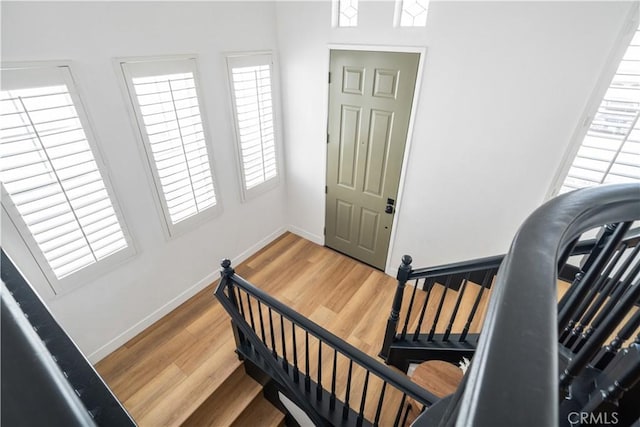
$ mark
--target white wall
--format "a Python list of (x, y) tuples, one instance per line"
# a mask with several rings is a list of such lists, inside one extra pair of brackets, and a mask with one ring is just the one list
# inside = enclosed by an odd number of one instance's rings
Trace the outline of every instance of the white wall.
[(431, 2), (426, 29), (392, 28), (393, 2), (360, 2), (359, 28), (330, 28), (330, 2), (279, 2), (277, 7), (278, 41), (281, 57), (287, 150), (289, 209), (289, 223), (321, 241), (324, 222), (324, 202), (328, 53), (329, 43), (427, 47), (427, 52), (405, 176), (402, 186), (387, 271), (393, 275), (403, 253), (412, 254), (415, 266), (424, 266), (504, 253), (520, 224), (543, 200), (575, 130), (633, 5), (629, 2)]
[[(161, 3), (87, 2), (60, 3), (2, 2), (2, 61), (70, 60), (85, 105), (90, 117), (126, 222), (138, 249), (137, 256), (113, 271), (65, 295), (54, 296), (27, 253), (16, 241), (14, 230), (3, 220), (3, 247), (13, 256), (47, 302), (56, 317), (84, 351), (95, 361), (107, 354), (184, 299), (216, 278), (220, 258), (230, 257), (237, 262), (283, 231), (285, 224), (285, 185), (283, 179), (277, 188), (247, 203), (240, 203), (240, 186), (234, 154), (232, 121), (223, 52), (276, 49), (275, 10), (273, 3)], [(199, 54), (199, 68), (205, 108), (210, 129), (218, 196), (224, 213), (188, 233), (168, 241), (163, 234), (133, 127), (112, 61), (113, 57), (176, 54)]]

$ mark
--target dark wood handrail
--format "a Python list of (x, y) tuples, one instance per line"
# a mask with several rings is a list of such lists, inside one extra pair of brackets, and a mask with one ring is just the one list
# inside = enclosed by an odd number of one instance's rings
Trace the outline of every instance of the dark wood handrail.
[[(408, 276), (408, 280), (423, 278), (436, 278), (450, 275), (487, 270), (499, 267), (506, 255), (502, 254), (493, 256), (480, 258), (430, 267), (412, 269)], [(570, 255), (572, 256), (588, 254), (592, 251), (597, 241), (596, 237), (590, 239), (580, 240), (571, 250)], [(636, 247), (640, 242), (640, 226), (628, 231), (622, 241), (626, 243), (628, 247)]]
[(435, 278), (457, 274), (479, 271), (487, 270), (499, 267), (505, 256), (504, 254), (489, 257), (481, 258), (431, 267), (412, 269), (408, 276), (408, 280), (423, 278)]

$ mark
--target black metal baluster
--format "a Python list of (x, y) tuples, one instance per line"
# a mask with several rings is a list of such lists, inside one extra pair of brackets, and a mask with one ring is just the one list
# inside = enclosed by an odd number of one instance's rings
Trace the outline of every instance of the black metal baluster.
[(384, 381), (383, 384), (379, 398), (375, 416), (373, 425), (374, 427), (379, 425), (379, 421), (382, 409), (383, 402), (387, 383), (388, 382)]
[(436, 327), (440, 317), (446, 296), (447, 292), (449, 288), (452, 276), (448, 276), (445, 281), (445, 284), (437, 310), (428, 337), (428, 341), (432, 341), (435, 333)]
[(618, 352), (625, 341), (630, 338), (632, 334), (640, 325), (640, 310), (637, 310), (631, 318), (618, 332), (615, 338), (605, 347), (591, 364), (597, 369), (603, 370)]
[(318, 363), (317, 376), (316, 397), (319, 402), (320, 401), (322, 400), (322, 364), (322, 342), (319, 338), (318, 341)]
[(336, 382), (337, 360), (337, 351), (335, 348), (334, 350), (333, 364), (332, 373), (331, 392), (330, 401), (330, 409), (333, 410), (335, 409), (336, 393), (335, 394)]
[(360, 410), (358, 413), (358, 417), (356, 420), (356, 427), (362, 427), (362, 423), (364, 420), (364, 408), (367, 402), (367, 388), (369, 385), (369, 372), (367, 369), (367, 373), (364, 377), (364, 385), (362, 388), (362, 396), (360, 399)]
[(363, 423), (364, 419), (364, 413), (366, 402), (366, 398), (370, 371), (367, 370), (366, 372), (362, 395), (360, 404), (360, 408), (356, 423), (357, 427), (361, 427)]
[(403, 327), (402, 331), (401, 332), (400, 339), (404, 340), (406, 336), (408, 325), (412, 311), (413, 306), (416, 293), (418, 286), (418, 282), (417, 278), (414, 282), (414, 287), (411, 296)]
[(261, 338), (263, 343), (267, 346), (266, 337), (265, 333), (263, 317), (261, 301), (257, 300), (258, 304), (259, 317), (261, 333)]
[(572, 319), (580, 303), (586, 296), (592, 285), (606, 265), (631, 225), (631, 221), (610, 226), (607, 228), (615, 228), (611, 236), (607, 239), (597, 257), (589, 266), (584, 275), (570, 295), (569, 298), (563, 306), (558, 315), (558, 333), (561, 334)]
[(572, 321), (569, 323), (574, 325), (573, 328), (567, 327), (563, 332), (564, 339), (563, 342), (566, 347), (570, 348), (580, 336), (589, 320), (584, 315), (587, 310), (592, 304), (598, 295), (598, 292), (602, 291), (601, 287), (605, 286), (611, 272), (624, 252), (625, 244), (623, 247), (617, 250), (604, 270), (595, 281), (584, 300), (580, 304), (574, 315)]
[[(608, 280), (598, 296), (598, 298), (589, 309), (585, 315), (583, 322), (585, 325), (591, 322), (607, 299), (607, 298), (613, 291), (625, 272), (628, 270), (631, 264), (640, 251), (640, 245), (636, 246), (622, 263), (614, 275)], [(623, 250), (627, 250), (627, 243), (622, 243)], [(589, 329), (587, 329), (586, 334), (589, 333)]]
[(293, 351), (293, 361), (294, 365), (293, 376), (294, 382), (297, 383), (299, 382), (299, 375), (298, 362), (297, 349), (296, 336), (295, 325), (292, 320), (291, 324), (292, 326)]
[(236, 286), (236, 287), (233, 288), (237, 293), (236, 297), (238, 302), (238, 307), (243, 318), (246, 320), (245, 312), (244, 307), (243, 301), (241, 297), (241, 292), (240, 288)]
[(270, 334), (272, 349), (272, 354), (277, 360), (277, 354), (275, 341), (275, 337), (273, 325), (272, 315), (272, 311), (271, 307), (268, 307), (269, 321)]
[[(627, 288), (629, 281), (620, 283), (621, 277), (629, 268), (640, 251), (640, 243), (631, 252), (618, 269), (612, 278), (608, 281), (598, 297), (585, 316), (583, 322), (585, 325), (591, 323), (583, 333), (579, 340), (574, 347), (574, 352), (580, 349), (588, 339), (602, 319), (602, 315), (598, 315), (602, 307), (605, 303), (610, 294), (615, 293), (611, 300), (616, 301), (619, 297)], [(598, 314), (596, 319), (592, 324), (591, 322)]]
[(592, 393), (591, 398), (587, 404), (581, 409), (585, 413), (607, 413), (602, 410), (608, 408), (615, 410), (619, 408), (619, 401), (625, 393), (637, 383), (640, 377), (640, 359), (636, 359), (624, 366), (622, 371), (609, 387), (605, 390), (600, 390), (600, 393)]
[(285, 331), (284, 324), (284, 320), (282, 314), (280, 314), (281, 337), (282, 351), (282, 366), (284, 370), (288, 373), (289, 371), (289, 366), (287, 358), (286, 345)]
[(305, 330), (305, 368), (306, 372), (305, 381), (305, 391), (308, 392), (310, 391), (310, 372), (309, 345), (309, 336), (308, 331)]
[(431, 278), (432, 279), (425, 279), (423, 287), (427, 287), (427, 294), (423, 303), (417, 325), (413, 335), (413, 341), (417, 341), (419, 337), (420, 332), (426, 311), (427, 306), (429, 301), (431, 292), (435, 284), (435, 279)]
[(394, 422), (393, 427), (399, 427), (403, 411), (407, 396), (404, 392), (401, 400)]
[(463, 342), (465, 341), (475, 316), (484, 292), (488, 286), (495, 273), (495, 270), (487, 270), (481, 284), (481, 286), (471, 311), (459, 339), (459, 342)]
[(443, 337), (443, 341), (448, 341), (450, 335), (452, 330), (453, 325), (459, 309), (465, 290), (469, 279), (470, 273), (467, 273), (463, 281), (460, 291), (459, 291), (457, 300), (450, 318), (449, 323), (446, 329), (445, 333)]
[(350, 395), (352, 375), (353, 361), (351, 358), (349, 361), (349, 366), (347, 380), (345, 395), (345, 400), (343, 410), (342, 419), (347, 420), (348, 419), (350, 404), (349, 405)]
[(250, 317), (250, 322), (252, 330), (255, 332), (255, 325), (252, 307), (251, 304), (251, 299), (249, 293), (246, 293), (247, 300), (247, 304)]
[(640, 274), (640, 257), (634, 266), (623, 280), (617, 284), (617, 290), (615, 283), (613, 292), (607, 303), (604, 306), (598, 313), (596, 317), (582, 335), (581, 340), (577, 342), (572, 350), (574, 353), (578, 351), (587, 343), (591, 336), (604, 320), (609, 313), (613, 310), (620, 299), (627, 291), (631, 285), (632, 280)]
[(636, 282), (630, 287), (628, 292), (624, 295), (611, 311), (607, 312), (607, 316), (599, 327), (594, 332), (591, 338), (575, 356), (570, 362), (561, 374), (559, 384), (561, 392), (560, 396), (563, 398), (568, 394), (568, 387), (573, 381), (575, 377), (589, 362), (595, 355), (604, 341), (613, 331), (619, 323), (633, 306), (640, 296), (640, 282)]

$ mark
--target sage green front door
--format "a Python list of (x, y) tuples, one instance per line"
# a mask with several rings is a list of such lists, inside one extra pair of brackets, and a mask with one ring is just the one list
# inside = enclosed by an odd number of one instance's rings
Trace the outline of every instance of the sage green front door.
[(330, 58), (330, 79), (328, 135), (325, 245), (380, 269), (385, 267), (406, 140), (420, 54), (413, 53), (332, 50)]

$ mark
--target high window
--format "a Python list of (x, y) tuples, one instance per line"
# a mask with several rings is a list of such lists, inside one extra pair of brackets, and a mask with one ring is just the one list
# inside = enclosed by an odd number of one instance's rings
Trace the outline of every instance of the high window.
[(394, 20), (395, 22), (395, 26), (406, 27), (422, 27), (426, 26), (428, 7), (428, 0), (396, 0), (396, 8)]
[(333, 0), (333, 18), (334, 26), (341, 27), (357, 27), (358, 23), (358, 0)]
[(276, 150), (276, 138), (274, 114), (273, 83), (273, 62), (270, 54), (259, 54), (256, 55), (229, 56), (227, 60), (229, 76), (231, 85), (232, 101), (235, 121), (239, 160), (241, 172), (243, 195), (245, 199), (276, 184), (278, 174)]
[(0, 154), (2, 158), (0, 173), (2, 184), (2, 205), (56, 291), (76, 273), (127, 256), (132, 252), (103, 171), (96, 156), (91, 133), (68, 66), (23, 67), (3, 68), (0, 96)]
[(129, 94), (156, 189), (157, 197), (163, 211), (167, 232), (172, 236), (206, 213), (214, 213), (217, 202), (200, 96), (195, 58), (180, 59), (124, 60), (120, 64), (124, 74)]
[(635, 34), (591, 122), (586, 134), (561, 186), (559, 192), (563, 193), (579, 188), (609, 183), (632, 182), (640, 182), (640, 29)]

